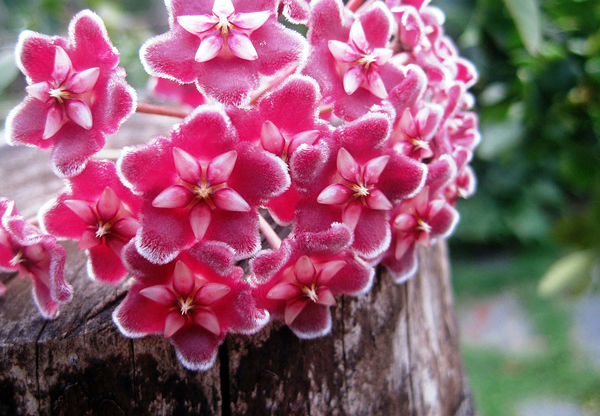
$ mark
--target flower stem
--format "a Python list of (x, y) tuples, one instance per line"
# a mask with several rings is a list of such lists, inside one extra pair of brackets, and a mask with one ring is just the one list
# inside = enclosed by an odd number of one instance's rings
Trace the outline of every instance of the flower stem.
[(138, 103), (137, 106), (136, 112), (141, 113), (154, 114), (168, 116), (172, 117), (183, 118), (188, 117), (189, 113), (184, 112), (149, 104), (143, 103)]
[(281, 245), (282, 240), (280, 238), (275, 232), (268, 222), (265, 220), (263, 216), (259, 214), (259, 227), (261, 231), (273, 249), (278, 249)]
[(363, 2), (365, 0), (349, 0), (347, 4), (346, 3), (346, 8), (353, 12), (357, 10)]

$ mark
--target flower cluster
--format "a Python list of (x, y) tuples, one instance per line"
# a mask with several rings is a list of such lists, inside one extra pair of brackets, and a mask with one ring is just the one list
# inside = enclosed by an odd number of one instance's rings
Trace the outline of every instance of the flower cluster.
[[(101, 20), (90, 11), (82, 11), (71, 22), (68, 39), (24, 31), (19, 40), (16, 59), (29, 84), (25, 101), (11, 112), (7, 121), (8, 142), (52, 149), (52, 168), (65, 182), (65, 189), (43, 207), (38, 218), (45, 236), (18, 216), (11, 201), (0, 199), (0, 267), (32, 275), (35, 301), (44, 317), (56, 317), (58, 305), (70, 300), (71, 288), (64, 280), (64, 251), (54, 238), (75, 240), (88, 256), (88, 276), (98, 281), (117, 286), (130, 275), (134, 283), (112, 317), (122, 333), (130, 338), (159, 333), (170, 339), (183, 365), (191, 369), (208, 369), (228, 331), (247, 334), (260, 330), (270, 319), (283, 322), (301, 339), (326, 335), (331, 329), (331, 311), (340, 295), (358, 295), (371, 289), (375, 266), (383, 264), (398, 284), (410, 278), (417, 271), (416, 247), (450, 235), (458, 219), (455, 202), (472, 194), (476, 183), (469, 162), (479, 139), (477, 117), (471, 110), (474, 100), (467, 90), (477, 79), (476, 70), (458, 52), (443, 30), (443, 12), (422, 0), (353, 1), (329, 0), (167, 0), (170, 30), (147, 41), (139, 52), (146, 70), (152, 76), (151, 91), (189, 110), (167, 137), (156, 137), (139, 146), (125, 148), (116, 162), (92, 157), (135, 109), (162, 114), (160, 109), (138, 105)], [(306, 38), (280, 23), (283, 18), (308, 27)], [(264, 218), (267, 212), (285, 237), (282, 241)], [(235, 262), (250, 258), (248, 276)], [(261, 247), (261, 232), (271, 247)]]

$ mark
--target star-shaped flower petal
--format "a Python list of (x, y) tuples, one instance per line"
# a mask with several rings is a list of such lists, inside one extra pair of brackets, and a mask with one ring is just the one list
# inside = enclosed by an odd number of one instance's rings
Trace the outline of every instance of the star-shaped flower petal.
[(139, 226), (137, 218), (141, 203), (141, 199), (124, 186), (118, 178), (114, 162), (91, 160), (80, 175), (67, 180), (67, 190), (61, 192), (56, 199), (49, 202), (40, 211), (40, 222), (45, 230), (56, 237), (79, 241), (79, 250), (86, 250), (88, 257), (88, 275), (93, 279), (113, 285), (119, 284), (128, 274), (121, 261), (121, 250), (135, 235)]
[(326, 230), (334, 222), (343, 222), (354, 231), (353, 247), (362, 257), (372, 259), (387, 249), (391, 235), (388, 221), (392, 207), (401, 200), (412, 196), (421, 189), (426, 180), (427, 170), (425, 165), (400, 154), (389, 147), (391, 122), (386, 114), (370, 114), (336, 129), (325, 150), (320, 154), (311, 150), (297, 151), (298, 155), (292, 165), (292, 173), (302, 171), (302, 176), (293, 176), (297, 188), (302, 190), (296, 210), (297, 215), (294, 225), (297, 232), (318, 232)]
[(380, 2), (376, 2), (360, 15), (355, 16), (346, 8), (340, 0), (320, 0), (315, 2), (308, 24), (310, 29), (307, 35), (311, 48), (307, 64), (303, 71), (318, 82), (322, 90), (324, 102), (333, 105), (334, 114), (344, 120), (354, 120), (365, 114), (373, 105), (381, 104), (383, 98), (387, 98), (389, 91), (404, 78), (402, 71), (389, 61), (393, 53), (388, 47), (393, 28), (393, 18), (387, 7)]
[(141, 55), (146, 70), (152, 75), (188, 83), (196, 82), (201, 92), (225, 104), (238, 105), (248, 102), (250, 92), (258, 87), (261, 76), (272, 76), (298, 65), (304, 59), (307, 44), (302, 36), (277, 22), (275, 12), (276, 0), (202, 0), (194, 2), (178, 0), (167, 3), (171, 19), (171, 29), (167, 33), (154, 37), (142, 46)]
[(26, 30), (21, 34), (17, 48), (17, 64), (27, 78), (29, 94), (21, 104), (11, 111), (6, 121), (7, 139), (11, 144), (22, 144), (52, 149), (51, 160), (54, 172), (61, 177), (75, 176), (82, 171), (90, 157), (104, 146), (105, 135), (115, 133), (122, 122), (134, 112), (136, 98), (135, 93), (125, 80), (125, 71), (118, 66), (118, 54), (109, 39), (102, 20), (96, 15), (86, 10), (76, 15), (71, 22), (69, 30), (69, 39), (47, 36)]
[(390, 248), (390, 252), (383, 258), (382, 263), (386, 266), (396, 282), (401, 283), (413, 276), (416, 272), (418, 263), (417, 262), (416, 248), (417, 244), (427, 246), (439, 238), (444, 238), (451, 234), (459, 218), (457, 211), (441, 198), (431, 197), (429, 186), (425, 187), (416, 197), (402, 202), (392, 223), (394, 234)]
[(236, 131), (222, 107), (201, 106), (173, 131), (170, 140), (160, 138), (147, 145), (126, 149), (119, 163), (122, 176), (134, 192), (141, 194), (144, 201), (141, 210), (141, 227), (136, 238), (136, 245), (141, 254), (151, 261), (158, 263), (170, 262), (180, 252), (202, 239), (220, 241), (233, 247), (239, 260), (256, 252), (260, 245), (257, 208), (283, 192), (291, 183), (285, 164), (278, 158), (250, 142), (238, 142)]
[(331, 318), (330, 307), (336, 305), (335, 296), (342, 294), (357, 295), (370, 289), (374, 273), (373, 268), (358, 258), (350, 249), (352, 235), (347, 226), (340, 224), (335, 224), (326, 232), (299, 234), (293, 239), (286, 239), (277, 251), (262, 251), (251, 263), (252, 272), (251, 281), (258, 285), (255, 294), (259, 307), (267, 309), (275, 319), (282, 319), (298, 337), (307, 339), (325, 335), (331, 330)]
[(113, 313), (113, 319), (123, 334), (132, 338), (159, 333), (170, 339), (176, 350), (179, 359), (186, 368), (193, 370), (207, 370), (214, 364), (218, 347), (224, 340), (228, 332), (251, 334), (257, 331), (268, 322), (268, 313), (256, 308), (249, 284), (242, 279), (243, 271), (240, 267), (232, 265), (234, 251), (222, 243), (206, 243), (202, 242), (179, 255), (173, 262), (162, 265), (151, 264), (138, 254), (133, 244), (126, 246), (124, 252), (127, 266), (136, 279), (125, 299)]
[(36, 228), (19, 215), (12, 201), (7, 198), (0, 198), (0, 270), (12, 272), (19, 271), (19, 277), (30, 276), (32, 281), (34, 301), (41, 315), (47, 319), (53, 319), (57, 317), (59, 312), (59, 306), (70, 301), (72, 296), (72, 288), (66, 281), (64, 277), (64, 269), (66, 254), (64, 248), (56, 243), (56, 239), (52, 236), (43, 234)]

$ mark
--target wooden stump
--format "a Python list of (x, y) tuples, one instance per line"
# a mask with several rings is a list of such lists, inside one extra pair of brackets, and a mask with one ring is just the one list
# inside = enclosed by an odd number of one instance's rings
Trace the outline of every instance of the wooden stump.
[[(181, 415), (185, 414), (220, 415), (342, 415), (465, 416), (475, 414), (460, 353), (450, 284), (446, 245), (442, 242), (419, 252), (420, 267), (417, 276), (406, 284), (396, 286), (383, 268), (379, 269), (371, 292), (358, 298), (342, 296), (333, 310), (332, 334), (313, 340), (300, 340), (286, 327), (273, 322), (254, 336), (228, 335), (214, 367), (205, 372), (189, 372), (180, 365), (169, 342), (160, 335), (131, 340), (121, 335), (111, 321), (111, 313), (125, 296), (127, 283), (116, 289), (87, 279), (85, 253), (77, 251), (75, 243), (65, 243), (68, 254), (67, 279), (74, 287), (74, 301), (62, 307), (57, 320), (45, 321), (39, 317), (32, 300), (30, 281), (7, 274), (0, 275), (9, 290), (0, 301), (0, 415)], [(29, 217), (63, 185), (53, 176), (38, 149), (0, 147), (0, 195), (15, 199), (22, 214)]]

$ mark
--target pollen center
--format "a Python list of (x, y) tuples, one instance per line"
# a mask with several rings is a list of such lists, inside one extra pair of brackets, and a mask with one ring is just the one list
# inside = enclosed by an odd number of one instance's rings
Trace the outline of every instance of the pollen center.
[(207, 199), (213, 191), (213, 188), (210, 186), (205, 185), (207, 184), (201, 184), (200, 186), (196, 186), (194, 189), (194, 193), (196, 194), (198, 198), (203, 199)]
[(432, 228), (431, 225), (428, 224), (420, 218), (418, 220), (417, 218), (418, 227), (417, 227), (418, 229), (427, 233), (430, 233)]
[(316, 291), (314, 285), (310, 287), (310, 288), (306, 286), (303, 286), (302, 290), (313, 302), (317, 302), (318, 301), (318, 297), (316, 293)]
[(365, 69), (368, 69), (371, 64), (376, 61), (376, 58), (374, 56), (370, 55), (364, 55), (358, 60), (358, 64), (363, 65), (365, 65)]
[(110, 232), (111, 224), (109, 223), (102, 224), (101, 221), (98, 226), (98, 228), (95, 234), (97, 238), (102, 238), (102, 237)]
[(369, 195), (369, 188), (361, 184), (353, 184), (349, 187), (355, 192), (354, 197), (359, 198), (365, 197)]
[(23, 262), (23, 253), (24, 252), (20, 251), (10, 260), (10, 265), (14, 267)]
[(184, 300), (180, 298), (178, 302), (179, 302), (181, 315), (185, 315), (192, 309), (194, 309), (193, 300), (193, 296), (192, 298), (191, 296)]
[(64, 90), (60, 88), (54, 88), (56, 89), (52, 89), (49, 91), (49, 95), (57, 100), (62, 103), (64, 99), (70, 99), (72, 94), (68, 91)]

